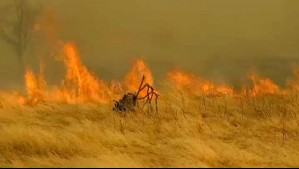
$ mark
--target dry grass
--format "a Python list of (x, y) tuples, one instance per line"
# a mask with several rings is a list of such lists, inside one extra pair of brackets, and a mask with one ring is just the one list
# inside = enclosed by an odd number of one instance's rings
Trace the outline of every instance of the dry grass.
[(17, 97), (11, 94), (1, 94), (0, 99), (0, 167), (299, 167), (299, 119), (298, 115), (299, 105), (296, 94), (284, 96), (266, 96), (259, 98), (235, 98), (230, 96), (216, 98), (188, 96), (184, 93), (171, 91), (160, 99), (160, 110), (158, 114), (145, 111), (139, 111), (135, 113), (129, 113), (125, 118), (110, 110), (112, 105), (103, 106), (94, 104), (76, 105), (56, 104), (40, 105), (33, 107), (20, 106), (15, 101)]

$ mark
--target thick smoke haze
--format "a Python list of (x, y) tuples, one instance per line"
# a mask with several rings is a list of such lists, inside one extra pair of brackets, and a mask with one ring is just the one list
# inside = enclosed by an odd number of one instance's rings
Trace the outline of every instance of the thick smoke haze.
[[(233, 85), (237, 85), (243, 82), (248, 71), (252, 69), (260, 75), (268, 77), (278, 84), (283, 85), (287, 79), (292, 77), (292, 65), (298, 65), (299, 57), (299, 0), (293, 0), (165, 0), (51, 0), (31, 0), (32, 4), (37, 4), (46, 10), (51, 8), (57, 20), (55, 27), (58, 38), (65, 41), (72, 41), (76, 43), (80, 51), (82, 62), (99, 77), (105, 80), (122, 79), (135, 59), (142, 58), (148, 64), (152, 71), (156, 81), (164, 79), (167, 72), (176, 68), (186, 71), (190, 71), (207, 78)], [(37, 69), (40, 57), (46, 57), (46, 78), (55, 83), (63, 76), (63, 65), (49, 54), (46, 43), (41, 43), (41, 37), (36, 37), (26, 53), (25, 64)], [(22, 81), (17, 68), (17, 62), (12, 48), (0, 40), (0, 85), (4, 87), (17, 85)], [(1, 7), (10, 4), (11, 0), (2, 0)], [(9, 17), (7, 13), (3, 11), (0, 15), (4, 18)]]

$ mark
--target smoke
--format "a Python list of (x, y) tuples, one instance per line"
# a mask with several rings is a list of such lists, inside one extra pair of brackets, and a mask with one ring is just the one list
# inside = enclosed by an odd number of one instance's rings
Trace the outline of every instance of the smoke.
[[(42, 3), (45, 8), (34, 28), (36, 31), (34, 43), (26, 58), (26, 64), (37, 71), (40, 58), (45, 58), (46, 65), (45, 76), (50, 83), (58, 83), (64, 73), (63, 65), (52, 58), (57, 56), (58, 40), (74, 41), (80, 49), (83, 63), (98, 76), (102, 77), (107, 81), (123, 77), (130, 68), (130, 60), (134, 60), (142, 56), (151, 68), (156, 81), (163, 79), (168, 71), (176, 64), (183, 70), (191, 71), (201, 76), (218, 82), (236, 86), (242, 83), (248, 70), (253, 66), (258, 74), (270, 78), (279, 85), (283, 85), (286, 79), (293, 75), (289, 62), (298, 65), (298, 57), (299, 51), (297, 47), (299, 40), (299, 34), (295, 28), (299, 26), (298, 1), (273, 0), (250, 0), (243, 2), (235, 0), (229, 0), (225, 2), (220, 0), (205, 1), (191, 0), (183, 4), (181, 0), (149, 1), (123, 1), (119, 0), (105, 1), (92, 1), (87, 3), (83, 0), (43, 0)], [(16, 64), (12, 53), (8, 47), (0, 42), (2, 54), (0, 58), (0, 78), (6, 79), (3, 85), (16, 79), (14, 68)], [(33, 4), (41, 1), (32, 0)]]

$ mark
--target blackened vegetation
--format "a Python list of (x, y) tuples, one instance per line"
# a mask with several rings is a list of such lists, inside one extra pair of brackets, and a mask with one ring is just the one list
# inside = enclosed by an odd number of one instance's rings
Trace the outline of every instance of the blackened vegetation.
[[(136, 111), (136, 108), (138, 104), (138, 101), (145, 101), (143, 105), (143, 106), (148, 105), (151, 112), (152, 110), (152, 99), (155, 99), (156, 111), (157, 113), (158, 111), (158, 99), (159, 95), (155, 92), (153, 87), (148, 84), (147, 83), (143, 85), (145, 77), (143, 76), (141, 83), (138, 90), (136, 94), (130, 93), (125, 94), (119, 101), (115, 101), (114, 99), (115, 104), (114, 105), (113, 111), (116, 111), (122, 113), (128, 112), (132, 112)], [(145, 96), (139, 97), (140, 93), (145, 90), (146, 90), (146, 94)]]

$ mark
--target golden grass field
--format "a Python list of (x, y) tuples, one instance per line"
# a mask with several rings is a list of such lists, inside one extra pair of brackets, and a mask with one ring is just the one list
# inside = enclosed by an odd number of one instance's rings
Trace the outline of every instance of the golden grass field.
[(34, 107), (18, 105), (15, 100), (19, 97), (17, 93), (2, 93), (0, 97), (0, 167), (299, 167), (299, 119), (298, 115), (299, 105), (299, 96), (294, 93), (282, 96), (276, 95), (257, 97), (238, 97), (234, 96), (208, 97), (193, 96), (178, 90), (169, 89), (163, 92), (159, 101), (159, 113), (150, 112), (145, 109), (132, 113), (128, 113), (126, 117), (122, 117), (118, 113), (111, 111), (113, 105), (87, 104), (80, 104), (76, 105), (55, 103), (40, 104)]
[[(183, 4), (179, 1), (164, 2), (136, 1), (100, 1), (89, 3), (74, 1), (52, 1), (44, 0), (46, 4), (21, 0), (12, 2), (2, 0), (0, 4), (1, 8), (0, 35), (1, 54), (0, 69), (0, 168), (33, 167), (122, 167), (223, 167), (299, 167), (299, 70), (296, 57), (298, 40), (298, 32), (295, 28), (299, 25), (295, 0), (288, 2), (282, 1), (270, 2), (213, 1), (209, 2), (195, 1)], [(113, 110), (113, 100), (118, 100), (128, 92), (133, 93), (132, 102), (141, 98), (150, 99), (158, 97), (158, 112), (141, 106), (141, 101), (134, 112), (129, 112), (123, 115)], [(142, 59), (147, 59), (155, 69), (154, 74)], [(247, 75), (239, 76), (252, 66)], [(287, 81), (284, 87), (281, 82), (282, 78)], [(83, 50), (82, 62), (79, 48)], [(292, 68), (294, 78), (289, 75)], [(270, 78), (281, 83), (275, 84)], [(19, 81), (22, 75), (24, 84)], [(125, 69), (132, 63), (130, 70)], [(293, 66), (290, 70), (286, 65)]]

